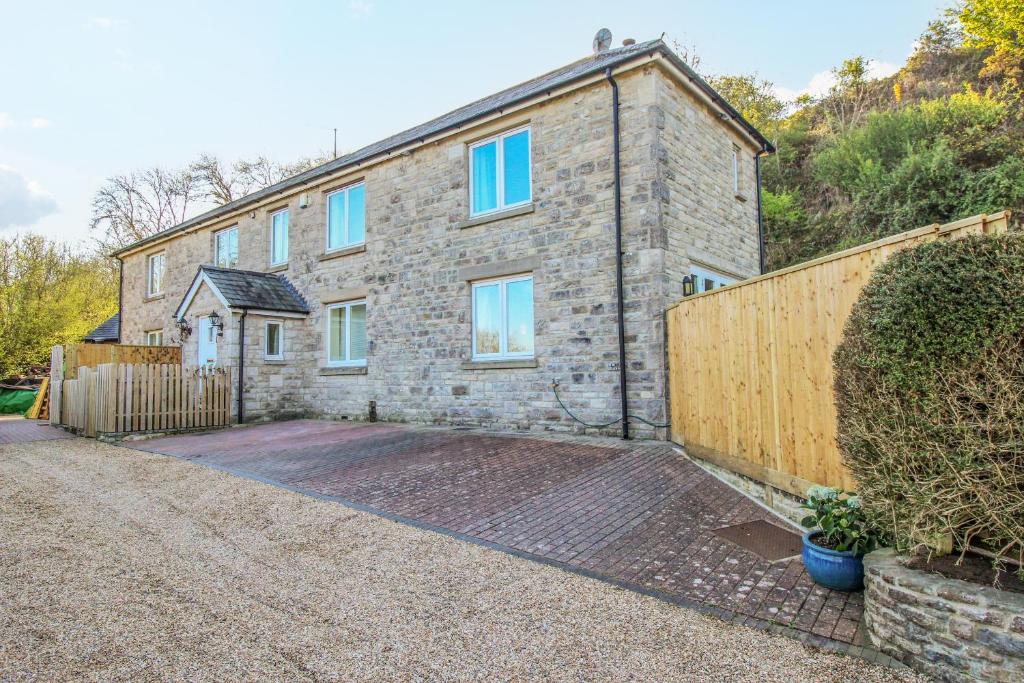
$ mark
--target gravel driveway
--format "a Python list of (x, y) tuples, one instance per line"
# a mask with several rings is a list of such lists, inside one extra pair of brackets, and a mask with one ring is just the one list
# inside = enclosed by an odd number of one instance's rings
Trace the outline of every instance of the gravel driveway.
[(734, 625), (595, 581), (439, 535), (171, 458), (76, 439), (0, 446), (0, 680), (256, 680), (495, 680), (907, 681), (924, 680), (908, 672), (880, 668), (857, 659), (817, 651), (786, 638)]

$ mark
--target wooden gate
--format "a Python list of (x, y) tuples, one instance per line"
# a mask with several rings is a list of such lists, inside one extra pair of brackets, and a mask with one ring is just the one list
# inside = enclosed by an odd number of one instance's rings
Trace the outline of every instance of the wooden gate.
[(834, 406), (832, 357), (852, 307), (876, 266), (894, 252), (923, 242), (974, 234), (1000, 234), (1008, 230), (1009, 211), (993, 215), (981, 215), (945, 225), (931, 225), (685, 299), (667, 311), (671, 437), (693, 455), (799, 496), (813, 483), (853, 488), (854, 481), (841, 462), (836, 443), (836, 411)]

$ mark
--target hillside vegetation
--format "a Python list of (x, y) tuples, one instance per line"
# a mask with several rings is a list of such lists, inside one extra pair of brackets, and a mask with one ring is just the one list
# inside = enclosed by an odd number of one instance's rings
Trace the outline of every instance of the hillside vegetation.
[(1024, 69), (1024, 0), (972, 0), (957, 7), (929, 25), (906, 64), (890, 78), (869, 79), (867, 59), (858, 56), (847, 60), (833, 71), (836, 83), (824, 97), (785, 103), (773, 95), (772, 85), (753, 76), (711, 77), (712, 84), (777, 145), (777, 153), (762, 160), (763, 190), (767, 267), (774, 269), (920, 226), (1008, 208), (1024, 215), (1024, 104), (1021, 85)]

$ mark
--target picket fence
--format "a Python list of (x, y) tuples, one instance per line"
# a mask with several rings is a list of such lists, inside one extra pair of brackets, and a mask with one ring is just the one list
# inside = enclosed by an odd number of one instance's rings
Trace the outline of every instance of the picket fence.
[(125, 434), (143, 432), (188, 430), (226, 426), (231, 422), (231, 372), (225, 368), (185, 367), (175, 364), (101, 364), (94, 368), (79, 367), (77, 379), (62, 380), (54, 415), (59, 415), (60, 424), (90, 438), (102, 434)]

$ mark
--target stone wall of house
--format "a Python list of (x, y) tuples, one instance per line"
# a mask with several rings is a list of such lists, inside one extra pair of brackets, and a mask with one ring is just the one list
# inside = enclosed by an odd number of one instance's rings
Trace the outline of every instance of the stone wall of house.
[[(673, 302), (682, 297), (682, 281), (693, 265), (720, 272), (737, 280), (759, 274), (759, 243), (757, 217), (755, 155), (759, 149), (732, 128), (723, 125), (717, 112), (691, 95), (676, 80), (661, 78), (656, 81), (658, 106), (653, 121), (659, 132), (658, 156), (661, 161), (658, 187), (662, 210), (662, 231), (659, 238), (665, 246), (666, 295)], [(733, 146), (740, 149), (739, 192), (735, 191), (733, 171)]]
[[(173, 330), (172, 317), (200, 264), (213, 262), (213, 232), (239, 225), (239, 269), (280, 272), (298, 288), (312, 309), (307, 319), (286, 321), (286, 363), (267, 363), (247, 332), (245, 385), (249, 418), (296, 414), (360, 418), (374, 400), (381, 419), (533, 429), (581, 430), (559, 407), (549, 385), (557, 378), (563, 400), (585, 421), (607, 422), (620, 415), (616, 317), (611, 92), (602, 81), (519, 112), (305, 188), (310, 205), (300, 209), (297, 190), (124, 259), (124, 342), (140, 343), (147, 329)], [(750, 226), (749, 200), (740, 210), (717, 195), (704, 196), (719, 180), (702, 181), (701, 174), (731, 172), (731, 156), (712, 158), (731, 146), (729, 133), (694, 102), (696, 123), (686, 114), (671, 113), (689, 97), (679, 92), (671, 99), (660, 69), (649, 66), (620, 75), (625, 310), (630, 412), (654, 421), (666, 420), (663, 310), (679, 295), (677, 263), (701, 249), (728, 266), (727, 272), (750, 274), (756, 266), (756, 221)], [(535, 363), (512, 367), (471, 362), (471, 282), (482, 277), (527, 272), (534, 274)], [(531, 125), (533, 203), (528, 211), (482, 223), (468, 224), (468, 143), (526, 123)], [(369, 356), (365, 370), (325, 368), (324, 309), (329, 303), (366, 298)], [(366, 182), (366, 249), (325, 256), (326, 191), (357, 181)], [(270, 213), (286, 206), (290, 212), (289, 260), (284, 268), (269, 268)], [(145, 297), (146, 255), (166, 251), (165, 295), (150, 300)], [(754, 234), (753, 247), (712, 246), (718, 240), (737, 240), (740, 235)], [(642, 436), (665, 435), (638, 423), (634, 432)], [(677, 236), (689, 230), (713, 231), (707, 235)], [(703, 160), (702, 168), (690, 168), (693, 153)], [(709, 214), (690, 219), (689, 211)]]
[(1024, 680), (1024, 595), (944, 577), (940, 575), (907, 568), (893, 551), (887, 549), (874, 552), (865, 557), (865, 617), (871, 639), (880, 650), (940, 680), (947, 681), (985, 681), (1014, 682)]

